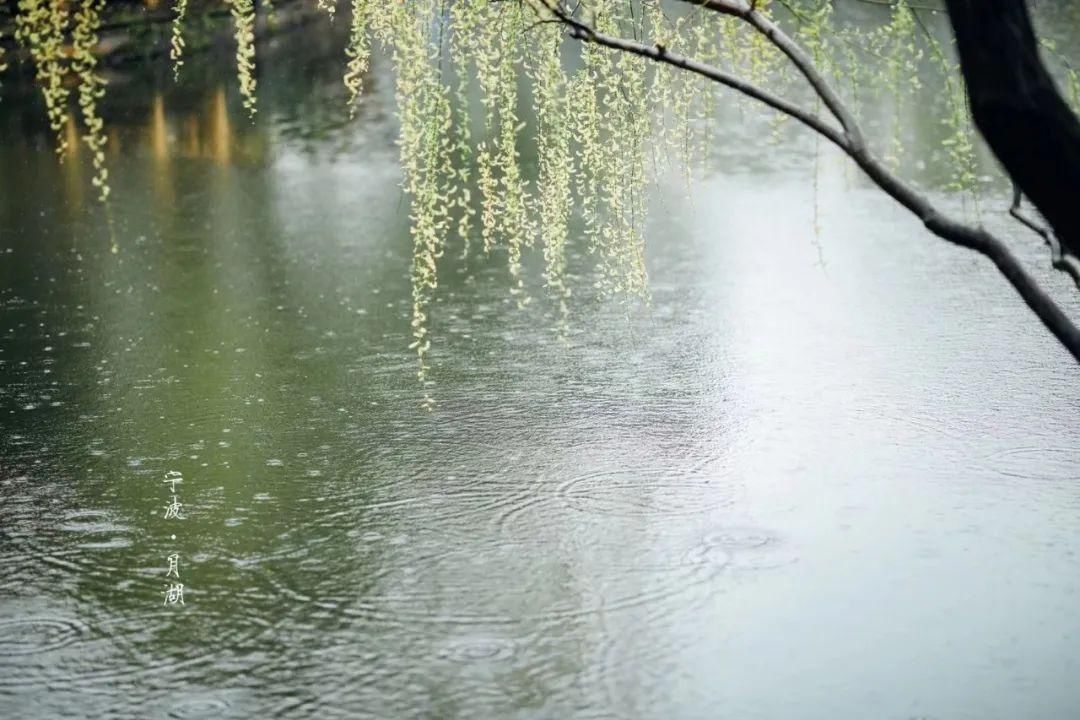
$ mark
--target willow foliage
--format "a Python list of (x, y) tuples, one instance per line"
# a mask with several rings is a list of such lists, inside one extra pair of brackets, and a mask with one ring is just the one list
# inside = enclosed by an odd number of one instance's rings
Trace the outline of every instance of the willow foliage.
[(571, 153), (572, 129), (568, 121), (571, 116), (566, 76), (563, 71), (561, 57), (561, 30), (549, 25), (537, 30), (532, 39), (535, 46), (530, 54), (528, 71), (534, 87), (533, 100), (537, 126), (538, 167), (537, 194), (537, 219), (545, 266), (545, 282), (559, 304), (560, 317), (565, 319), (569, 311), (567, 302), (572, 291), (566, 277), (566, 247), (569, 223), (573, 207), (572, 202), (573, 159)]
[(174, 15), (171, 32), (170, 56), (173, 66), (175, 80), (179, 80), (179, 75), (183, 62), (183, 52), (186, 44), (184, 39), (183, 26), (186, 17), (188, 0), (177, 0), (174, 4)]
[(97, 43), (97, 34), (101, 21), (100, 15), (106, 0), (84, 0), (75, 10), (71, 56), (72, 68), (78, 80), (78, 101), (85, 130), (83, 140), (90, 151), (94, 172), (92, 183), (98, 190), (101, 201), (106, 201), (110, 192), (104, 150), (105, 143), (104, 124), (97, 111), (97, 103), (104, 93), (104, 80), (96, 73), (97, 59), (94, 50)]
[[(580, 233), (595, 262), (595, 286), (602, 295), (648, 298), (644, 228), (648, 178), (673, 165), (686, 171), (706, 158), (719, 138), (717, 117), (729, 122), (732, 104), (745, 111), (751, 104), (701, 77), (631, 55), (571, 41), (540, 0), (349, 0), (350, 21), (343, 73), (345, 112), (355, 110), (375, 49), (392, 64), (400, 127), (399, 147), (404, 189), (409, 197), (413, 249), (411, 345), (422, 381), (428, 377), (431, 340), (429, 314), (439, 283), (440, 262), (451, 242), (460, 243), (464, 255), (474, 240), (488, 253), (505, 254), (511, 294), (521, 306), (530, 301), (524, 270), (526, 250), (540, 246), (544, 284), (565, 320), (571, 293), (567, 246)], [(856, 110), (871, 102), (893, 108), (886, 157), (899, 165), (903, 145), (901, 108), (919, 91), (918, 78), (928, 63), (947, 78), (941, 121), (952, 172), (952, 189), (973, 191), (976, 183), (974, 140), (962, 82), (950, 49), (934, 38), (906, 0), (894, 0), (877, 30), (858, 30), (836, 21), (832, 0), (759, 0), (757, 7), (789, 28)], [(799, 99), (801, 78), (768, 38), (739, 20), (686, 3), (650, 0), (580, 0), (577, 16), (602, 32), (666, 47)], [(71, 87), (78, 102), (102, 200), (108, 195), (103, 126), (96, 108), (103, 89), (94, 54), (103, 0), (18, 0), (16, 38), (31, 55), (58, 151), (63, 151)], [(254, 0), (220, 0), (231, 10), (236, 46), (236, 73), (245, 108), (254, 116), (257, 106)], [(176, 74), (183, 63), (188, 0), (174, 0), (170, 54)], [(333, 15), (338, 4), (332, 0), (305, 0)], [(1080, 97), (1078, 75), (1067, 66), (1071, 90)]]
[(229, 0), (235, 31), (237, 75), (244, 106), (253, 117), (257, 111), (256, 96), (255, 59), (255, 19), (254, 0)]
[(334, 0), (316, 0), (318, 7), (329, 15), (330, 19), (333, 20), (336, 12), (336, 5)]
[(348, 104), (351, 116), (355, 114), (356, 103), (361, 93), (363, 78), (369, 70), (371, 49), (369, 29), (371, 20), (370, 14), (374, 8), (371, 0), (352, 0), (352, 19), (348, 44), (346, 50), (348, 61), (344, 81), (349, 94)]
[(71, 67), (64, 50), (65, 37), (70, 23), (70, 14), (67, 3), (62, 0), (19, 0), (16, 21), (16, 39), (29, 50), (36, 69), (36, 78), (44, 98), (49, 124), (56, 136), (56, 151), (61, 157), (68, 147), (64, 131), (67, 120), (67, 102), (70, 91), (64, 81)]

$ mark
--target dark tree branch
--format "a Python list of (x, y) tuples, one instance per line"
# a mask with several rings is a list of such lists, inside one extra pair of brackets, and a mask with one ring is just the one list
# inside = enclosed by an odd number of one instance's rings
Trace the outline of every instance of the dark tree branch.
[(818, 116), (760, 87), (710, 65), (696, 61), (659, 45), (649, 45), (600, 33), (591, 26), (579, 20), (552, 0), (533, 0), (549, 11), (566, 26), (571, 37), (577, 39), (644, 57), (698, 74), (738, 91), (770, 107), (799, 121), (846, 150), (848, 140), (842, 132), (828, 124)]
[[(1033, 220), (1026, 217), (1022, 212), (1022, 192), (1020, 188), (1017, 184), (1013, 183), (1012, 187), (1013, 191), (1013, 197), (1009, 212), (1011, 216), (1033, 232), (1037, 234), (1049, 243), (1054, 241), (1050, 232)], [(1061, 249), (1058, 244), (1058, 251)]]
[(1068, 107), (1039, 56), (1038, 43), (1025, 0), (946, 0), (975, 124), (1009, 175), (1049, 223), (1064, 252), (1080, 257), (1080, 122)]
[(857, 122), (803, 50), (777, 26), (757, 11), (755, 4), (739, 0), (683, 0), (689, 3), (744, 20), (760, 32), (793, 62), (825, 104), (841, 123), (843, 130), (837, 130), (816, 116), (782, 98), (715, 67), (672, 52), (663, 46), (650, 45), (605, 34), (577, 19), (556, 0), (528, 0), (542, 13), (549, 13), (565, 24), (571, 37), (605, 47), (630, 53), (695, 73), (738, 91), (794, 118), (821, 135), (841, 149), (885, 192), (918, 217), (929, 231), (949, 242), (981, 253), (992, 261), (1026, 303), (1076, 360), (1080, 363), (1080, 331), (1003, 242), (981, 228), (970, 227), (943, 214), (878, 160), (864, 143)]
[(865, 142), (854, 116), (816, 68), (811, 57), (770, 19), (758, 10), (753, 3), (748, 4), (739, 0), (682, 0), (689, 4), (698, 5), (713, 11), (741, 19), (749, 24), (769, 41), (787, 57), (807, 81), (824, 104), (842, 126), (848, 141), (855, 151), (864, 147)]
[(1052, 265), (1056, 269), (1069, 274), (1080, 289), (1080, 265), (1074, 257), (1064, 254), (1060, 244), (1051, 231), (1024, 215), (1022, 211), (1022, 191), (1014, 181), (1013, 186), (1013, 199), (1009, 212), (1012, 217), (1042, 238), (1050, 248)]

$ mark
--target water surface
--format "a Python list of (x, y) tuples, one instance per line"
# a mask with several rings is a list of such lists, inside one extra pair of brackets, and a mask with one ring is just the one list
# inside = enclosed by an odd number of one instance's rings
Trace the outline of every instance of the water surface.
[[(423, 409), (410, 352), (407, 205), (398, 186), (391, 78), (377, 61), (357, 120), (345, 122), (337, 70), (341, 39), (307, 32), (263, 53), (259, 121), (246, 121), (222, 58), (192, 59), (181, 87), (140, 73), (117, 76), (109, 93), (113, 202), (109, 216), (93, 203), (85, 157), (56, 163), (32, 100), (0, 104), (0, 516), (0, 716), (24, 718), (409, 718), (1066, 718), (1078, 712), (1080, 657), (1080, 393), (1076, 366), (985, 261), (939, 242), (826, 150), (805, 139), (764, 151), (751, 144), (769, 126), (754, 115), (733, 130), (689, 201), (680, 178), (660, 177), (648, 231), (651, 307), (598, 301), (589, 290), (589, 258), (572, 256), (577, 292), (565, 336), (531, 266), (535, 301), (522, 311), (511, 300), (503, 256), (449, 262), (433, 315), (434, 413)], [(1002, 220), (992, 185), (981, 210), (984, 221), (1003, 230), (1077, 318), (1080, 298), (1045, 267), (1045, 250)], [(940, 132), (912, 112), (912, 173), (953, 210), (966, 201), (940, 192), (942, 165), (915, 161), (933, 155)], [(186, 605), (163, 606), (168, 554), (179, 553)], [(167, 471), (182, 472), (183, 521), (165, 521)]]

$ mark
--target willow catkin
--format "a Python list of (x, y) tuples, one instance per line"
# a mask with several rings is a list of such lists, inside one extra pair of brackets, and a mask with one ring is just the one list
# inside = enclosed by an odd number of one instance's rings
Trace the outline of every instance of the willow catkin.
[(234, 37), (236, 44), (236, 60), (237, 76), (244, 107), (253, 118), (257, 111), (257, 82), (255, 76), (255, 37), (254, 33), (255, 17), (253, 0), (229, 0), (234, 26)]
[(894, 95), (891, 140), (885, 155), (885, 161), (894, 168), (898, 166), (904, 150), (902, 131), (901, 110), (904, 99), (913, 97), (921, 86), (918, 64), (922, 58), (922, 49), (915, 39), (916, 19), (906, 0), (897, 0), (892, 9), (890, 22), (868, 35), (867, 44), (878, 57), (883, 58), (883, 62), (874, 68), (877, 86)]
[(95, 49), (98, 43), (98, 29), (101, 23), (100, 15), (105, 4), (104, 0), (85, 0), (77, 5), (72, 33), (72, 67), (78, 82), (78, 101), (85, 130), (82, 139), (89, 150), (94, 173), (92, 183), (99, 192), (99, 200), (106, 201), (110, 193), (104, 148), (106, 141), (103, 121), (97, 112), (97, 103), (104, 93), (104, 81), (97, 73), (97, 60)]
[(181, 69), (184, 63), (183, 55), (186, 44), (184, 39), (183, 28), (188, 6), (188, 0), (175, 0), (173, 8), (174, 14), (171, 26), (170, 57), (173, 64), (174, 80), (178, 80)]
[(369, 14), (373, 11), (372, 0), (352, 0), (352, 16), (349, 39), (346, 48), (347, 63), (344, 83), (348, 92), (348, 108), (351, 116), (355, 114), (357, 101), (362, 91), (363, 78), (369, 70), (371, 49)]
[(62, 158), (68, 147), (65, 131), (69, 91), (65, 81), (69, 68), (69, 62), (64, 53), (64, 41), (70, 18), (68, 4), (62, 0), (18, 0), (16, 20), (16, 38), (29, 52), (34, 63), (36, 80), (44, 99), (48, 121), (55, 137), (57, 154)]
[(569, 79), (560, 58), (561, 33), (558, 28), (550, 25), (536, 30), (530, 47), (528, 68), (533, 87), (534, 110), (537, 121), (537, 148), (539, 172), (535, 205), (545, 268), (544, 277), (547, 288), (558, 301), (561, 318), (565, 321), (569, 311), (567, 303), (571, 291), (566, 277), (566, 245), (569, 221), (573, 206), (571, 182), (573, 170), (571, 141)]
[(449, 90), (440, 80), (438, 59), (432, 51), (429, 19), (435, 0), (418, 0), (412, 4), (396, 3), (384, 12), (375, 26), (376, 34), (389, 44), (396, 77), (396, 95), (401, 123), (399, 154), (405, 189), (411, 198), (410, 227), (413, 243), (413, 258), (411, 270), (412, 308), (410, 324), (412, 337), (410, 347), (417, 355), (417, 377), (422, 382), (426, 381), (429, 368), (428, 355), (431, 344), (428, 317), (433, 296), (438, 284), (438, 260), (442, 256), (450, 223), (449, 189), (454, 177), (452, 170), (453, 144), (450, 132), (453, 120)]

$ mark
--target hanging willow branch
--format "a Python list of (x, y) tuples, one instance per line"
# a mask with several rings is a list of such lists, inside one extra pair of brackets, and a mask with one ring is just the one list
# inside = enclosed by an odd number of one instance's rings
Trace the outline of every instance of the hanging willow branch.
[(100, 201), (105, 202), (110, 194), (104, 148), (106, 141), (104, 133), (104, 123), (98, 113), (97, 103), (104, 93), (104, 80), (96, 73), (97, 58), (94, 53), (101, 13), (106, 0), (85, 0), (76, 9), (74, 19), (72, 61), (73, 69), (78, 78), (78, 101), (86, 131), (82, 139), (90, 151), (94, 175), (91, 183), (98, 189)]
[(254, 0), (230, 0), (235, 32), (237, 73), (244, 106), (253, 118), (257, 111), (255, 67), (255, 37), (254, 33), (255, 21)]
[(64, 40), (70, 20), (70, 14), (66, 4), (60, 0), (19, 0), (18, 7), (19, 13), (16, 17), (16, 38), (28, 48), (36, 69), (36, 78), (42, 92), (50, 126), (56, 138), (56, 152), (61, 158), (67, 149), (67, 141), (64, 135), (65, 126), (68, 120), (66, 104), (70, 93), (64, 81), (70, 65), (63, 51)]
[(180, 71), (183, 64), (183, 53), (186, 44), (183, 33), (183, 25), (186, 17), (188, 0), (177, 0), (175, 4), (175, 12), (172, 22), (171, 31), (170, 58), (173, 64), (174, 80), (179, 80)]
[(752, 3), (735, 0), (683, 0), (688, 3), (744, 21), (785, 55), (804, 78), (839, 124), (839, 129), (812, 113), (755, 85), (715, 67), (671, 51), (662, 45), (652, 45), (606, 34), (576, 17), (572, 10), (551, 0), (528, 0), (544, 16), (550, 16), (566, 26), (571, 37), (581, 41), (636, 55), (697, 74), (735, 90), (797, 120), (829, 140), (854, 161), (875, 184), (916, 216), (930, 232), (951, 243), (978, 252), (991, 260), (1029, 307), (1080, 363), (1080, 330), (1030, 274), (1006, 244), (985, 230), (964, 224), (946, 215), (897, 176), (869, 150), (856, 119), (801, 47)]
[[(522, 306), (530, 299), (525, 287), (524, 251), (542, 246), (544, 283), (565, 321), (571, 292), (566, 251), (574, 219), (580, 218), (579, 234), (595, 262), (594, 285), (603, 295), (648, 298), (643, 232), (648, 164), (657, 172), (671, 159), (690, 177), (692, 164), (710, 155), (720, 89), (734, 89), (743, 103), (757, 102), (801, 124), (839, 148), (882, 189), (921, 220), (937, 236), (988, 257), (1055, 336), (1080, 361), (1080, 332), (1002, 242), (983, 230), (947, 217), (896, 175), (901, 147), (899, 115), (894, 113), (889, 147), (883, 158), (873, 153), (859, 123), (860, 93), (869, 92), (879, 101), (882, 87), (909, 101), (917, 88), (919, 18), (908, 0), (895, 0), (887, 23), (868, 33), (830, 27), (831, 0), (774, 0), (790, 10), (797, 26), (790, 36), (770, 18), (769, 0), (683, 0), (691, 12), (670, 16), (654, 0), (391, 0), (350, 0), (351, 18), (342, 93), (351, 113), (360, 101), (376, 43), (392, 66), (400, 130), (398, 147), (413, 246), (411, 336), (419, 380), (427, 384), (432, 340), (429, 324), (438, 288), (441, 259), (456, 234), (467, 256), (471, 240), (505, 257), (511, 296)], [(59, 149), (69, 136), (68, 95), (78, 98), (87, 135), (82, 139), (95, 153), (96, 182), (107, 192), (101, 149), (104, 138), (95, 103), (101, 92), (93, 56), (103, 0), (18, 0), (17, 40), (30, 51)], [(962, 81), (954, 77), (949, 86), (946, 146), (955, 171), (949, 189), (976, 192), (975, 161)], [(218, 0), (232, 16), (236, 45), (236, 74), (246, 110), (254, 115), (256, 98), (255, 0)], [(172, 0), (172, 59), (177, 73), (183, 63), (188, 0)], [(813, 104), (801, 105), (785, 97), (786, 82), (805, 84), (813, 91)], [(568, 37), (584, 44), (573, 70), (560, 56)], [(938, 68), (955, 76), (955, 67), (923, 28)], [(482, 127), (469, 128), (474, 109), (482, 109)], [(333, 0), (304, 1), (331, 11)], [(64, 47), (67, 35), (77, 37), (73, 54)], [(845, 97), (832, 85), (844, 80)], [(874, 59), (864, 70), (860, 57)]]

